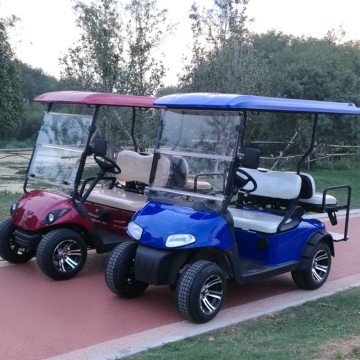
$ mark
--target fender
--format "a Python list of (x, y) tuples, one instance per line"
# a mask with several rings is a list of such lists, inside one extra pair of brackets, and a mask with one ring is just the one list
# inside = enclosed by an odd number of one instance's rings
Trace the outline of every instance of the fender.
[(304, 248), (301, 256), (301, 260), (299, 269), (301, 270), (307, 268), (307, 262), (311, 257), (312, 252), (316, 244), (320, 243), (322, 241), (326, 242), (328, 245), (330, 249), (331, 254), (334, 258), (335, 255), (334, 244), (332, 236), (327, 231), (323, 230), (315, 233), (311, 235), (306, 244)]
[[(13, 223), (20, 229), (31, 232), (46, 232), (48, 228), (54, 227), (64, 223), (67, 224), (76, 224), (90, 231), (93, 229), (89, 218), (86, 212), (79, 206), (75, 208), (70, 197), (60, 193), (38, 190), (34, 190), (34, 191), (26, 193), (20, 198), (18, 206), (16, 210), (12, 215)], [(46, 224), (45, 219), (49, 213), (58, 210), (65, 210), (64, 215), (50, 224)]]

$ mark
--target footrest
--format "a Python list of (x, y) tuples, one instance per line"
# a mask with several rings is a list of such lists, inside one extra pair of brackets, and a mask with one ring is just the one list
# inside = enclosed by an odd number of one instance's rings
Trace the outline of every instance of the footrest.
[(345, 238), (343, 233), (329, 232), (332, 237), (333, 237), (333, 241), (336, 242), (345, 241), (349, 238)]

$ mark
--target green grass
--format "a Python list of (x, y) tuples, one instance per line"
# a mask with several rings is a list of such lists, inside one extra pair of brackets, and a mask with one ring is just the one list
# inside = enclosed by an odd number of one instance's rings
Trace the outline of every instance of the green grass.
[(13, 202), (17, 200), (21, 195), (22, 194), (7, 192), (9, 191), (1, 191), (0, 194), (0, 221), (1, 221), (10, 216), (10, 208)]
[[(310, 172), (314, 179), (316, 184), (316, 191), (322, 192), (324, 188), (332, 186), (343, 185), (350, 185), (352, 194), (351, 201), (351, 209), (360, 209), (360, 183), (359, 179), (360, 171), (357, 169), (345, 169), (343, 170), (324, 170), (314, 171)], [(343, 190), (337, 190), (335, 191), (330, 191), (329, 194), (333, 194), (340, 201), (344, 201), (346, 197), (346, 192)]]
[(298, 307), (293, 307), (280, 312), (267, 315), (198, 336), (150, 350), (128, 357), (132, 359), (148, 360), (153, 359), (161, 360), (184, 359), (237, 359), (256, 360), (267, 359), (271, 360), (348, 359), (360, 359), (360, 309), (359, 305), (360, 289), (356, 288), (328, 297), (307, 303)]

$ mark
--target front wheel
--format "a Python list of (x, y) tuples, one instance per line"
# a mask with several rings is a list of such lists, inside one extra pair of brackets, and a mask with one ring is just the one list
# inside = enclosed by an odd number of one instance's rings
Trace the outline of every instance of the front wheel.
[(16, 227), (13, 223), (11, 218), (9, 218), (0, 223), (0, 257), (7, 261), (11, 263), (24, 263), (32, 259), (35, 255), (35, 250), (31, 250), (20, 246), (15, 242), (15, 238), (14, 234)]
[(138, 244), (131, 241), (127, 241), (118, 245), (111, 253), (106, 264), (105, 277), (106, 284), (111, 291), (117, 295), (124, 298), (133, 298), (142, 294), (147, 288), (149, 284), (135, 279), (134, 267), (135, 263), (135, 255)]
[(314, 246), (311, 257), (308, 261), (308, 265), (305, 269), (292, 271), (292, 277), (297, 286), (304, 289), (310, 290), (314, 290), (320, 288), (324, 284), (327, 279), (330, 272), (331, 264), (331, 253), (328, 244), (324, 242), (320, 242)]
[(187, 320), (198, 323), (204, 323), (214, 318), (220, 310), (223, 303), (226, 289), (226, 281), (224, 273), (218, 265), (209, 261), (201, 260), (188, 266), (179, 278), (176, 289), (176, 303), (179, 313)]
[(69, 229), (58, 229), (47, 233), (39, 243), (36, 255), (37, 263), (42, 272), (49, 277), (55, 280), (66, 280), (71, 278), (77, 274), (81, 270), (85, 263), (87, 256), (87, 247), (85, 242), (81, 235), (74, 231)]

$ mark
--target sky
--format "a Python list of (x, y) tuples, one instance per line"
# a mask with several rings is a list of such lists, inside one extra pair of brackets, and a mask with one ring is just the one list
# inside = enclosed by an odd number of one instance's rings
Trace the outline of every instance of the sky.
[[(69, 47), (74, 44), (78, 36), (78, 32), (75, 26), (75, 16), (72, 8), (74, 0), (0, 0), (0, 19), (12, 15), (18, 16), (21, 20), (17, 25), (15, 31), (11, 33), (11, 46), (20, 60), (34, 67), (43, 69), (45, 73), (58, 77), (60, 73), (59, 58), (66, 54)], [(360, 29), (358, 17), (360, 7), (359, 0), (249, 0), (247, 15), (255, 20), (249, 28), (252, 32), (262, 33), (273, 29), (297, 36), (303, 35), (317, 37), (323, 37), (329, 29), (338, 29), (340, 25), (346, 32), (346, 40), (360, 40)], [(213, 0), (158, 0), (159, 8), (168, 8), (168, 19), (172, 22), (178, 24), (175, 33), (168, 37), (164, 45), (165, 58), (163, 59), (165, 66), (169, 69), (164, 85), (176, 85), (177, 74), (182, 71), (182, 58), (189, 53), (189, 46), (191, 39), (190, 25), (188, 15), (191, 5), (195, 2), (201, 7), (205, 5), (209, 7), (213, 4)], [(88, 4), (92, 0), (82, 0)]]

